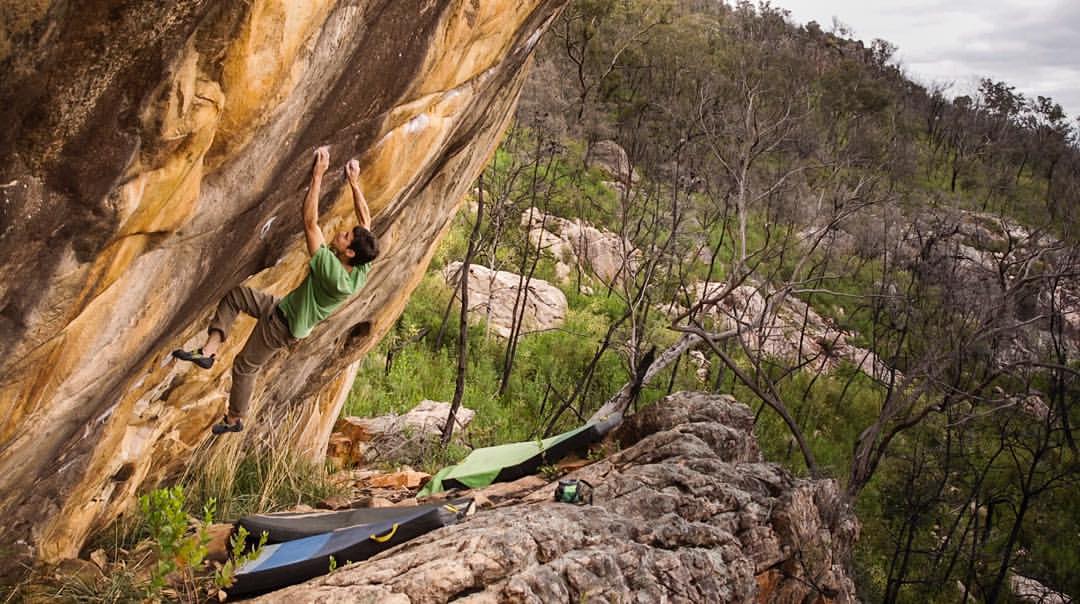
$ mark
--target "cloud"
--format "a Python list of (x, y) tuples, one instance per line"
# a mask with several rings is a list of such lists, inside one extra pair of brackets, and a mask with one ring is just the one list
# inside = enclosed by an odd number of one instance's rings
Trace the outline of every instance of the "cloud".
[(1009, 83), (1029, 97), (1050, 96), (1062, 105), (1070, 116), (1080, 115), (1080, 3), (1075, 0), (959, 0), (944, 5), (932, 0), (896, 0), (887, 4), (852, 0), (779, 0), (779, 5), (790, 10), (797, 22), (816, 20), (827, 28), (834, 16), (854, 30), (856, 36), (867, 41), (881, 37), (899, 46), (898, 58), (911, 76), (924, 82), (956, 82), (959, 93), (967, 93), (982, 76)]
[[(1063, 105), (1071, 116), (1080, 111), (1080, 4), (1061, 2), (1049, 10), (1009, 7), (1005, 10), (1000, 9), (991, 21), (992, 27), (985, 31), (971, 32), (958, 37), (954, 45), (945, 48), (944, 56), (954, 63), (954, 70), (1005, 81), (1016, 86), (1029, 97), (1049, 96)], [(935, 69), (939, 74), (945, 70)]]
[(1030, 13), (1019, 11), (1003, 14), (991, 30), (976, 36), (969, 35), (960, 39), (955, 58), (973, 65), (1040, 66), (1051, 66), (1080, 68), (1080, 4), (1072, 5), (1071, 3), (1052, 13)]

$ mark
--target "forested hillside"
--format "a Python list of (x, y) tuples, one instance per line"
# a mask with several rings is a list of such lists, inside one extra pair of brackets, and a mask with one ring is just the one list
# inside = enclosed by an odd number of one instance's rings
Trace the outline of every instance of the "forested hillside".
[[(859, 42), (810, 24), (796, 27), (779, 8), (741, 3), (589, 0), (573, 2), (544, 38), (511, 128), (393, 333), (363, 364), (346, 412), (363, 415), (407, 409), (423, 398), (459, 401), (478, 412), (467, 438), (474, 446), (535, 438), (581, 423), (621, 389), (652, 370), (636, 399), (640, 407), (680, 389), (727, 393), (755, 407), (755, 430), (768, 458), (801, 474), (839, 479), (864, 525), (852, 564), (862, 600), (892, 602), (1009, 601), (1021, 576), (1074, 596), (1080, 593), (1080, 509), (1071, 501), (1080, 483), (1080, 245), (1080, 127), (1049, 97), (1026, 98), (1006, 82), (984, 80), (976, 92), (921, 85), (907, 79), (888, 41)], [(514, 299), (504, 335), (452, 301), (477, 283), (454, 278), (449, 263), (460, 261), (518, 275), (523, 292), (534, 279), (555, 283), (569, 301), (563, 324), (539, 333), (524, 334), (525, 293)], [(429, 453), (431, 466), (461, 455), (453, 448)], [(586, 234), (592, 227), (607, 237), (603, 254)]]

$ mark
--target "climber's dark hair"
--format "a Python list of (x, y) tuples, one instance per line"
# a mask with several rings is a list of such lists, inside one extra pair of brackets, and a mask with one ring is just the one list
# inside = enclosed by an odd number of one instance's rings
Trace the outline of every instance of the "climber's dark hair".
[(355, 253), (350, 262), (352, 266), (358, 266), (369, 263), (377, 258), (379, 254), (379, 249), (378, 240), (371, 231), (361, 226), (358, 226), (353, 229), (353, 240), (349, 247)]

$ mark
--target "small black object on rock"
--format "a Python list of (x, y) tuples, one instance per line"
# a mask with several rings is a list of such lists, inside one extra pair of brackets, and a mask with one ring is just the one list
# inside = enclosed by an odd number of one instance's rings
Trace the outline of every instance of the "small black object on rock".
[(593, 502), (593, 493), (594, 489), (592, 485), (586, 481), (581, 479), (560, 479), (556, 488), (554, 498), (556, 502), (568, 503), (580, 505), (587, 503), (591, 505)]

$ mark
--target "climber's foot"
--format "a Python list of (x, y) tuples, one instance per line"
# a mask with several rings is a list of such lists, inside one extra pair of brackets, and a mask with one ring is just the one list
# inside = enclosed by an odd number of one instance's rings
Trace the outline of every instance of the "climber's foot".
[(229, 421), (229, 417), (226, 415), (220, 423), (213, 425), (212, 429), (212, 433), (218, 435), (233, 432), (239, 432), (243, 430), (243, 424), (240, 419), (236, 419), (232, 422)]
[(172, 356), (181, 360), (191, 362), (204, 369), (210, 369), (214, 363), (215, 355), (204, 355), (201, 348), (194, 351), (187, 351), (179, 349), (173, 351)]

